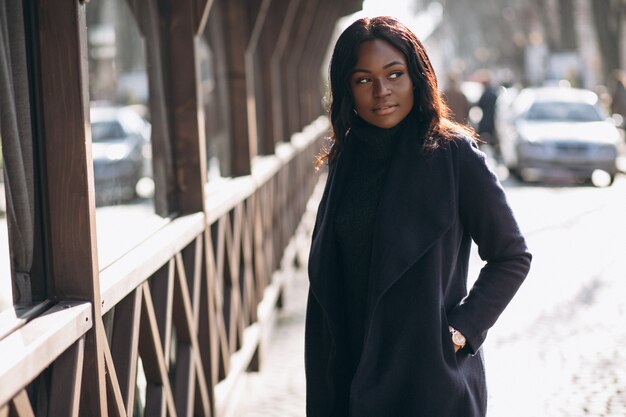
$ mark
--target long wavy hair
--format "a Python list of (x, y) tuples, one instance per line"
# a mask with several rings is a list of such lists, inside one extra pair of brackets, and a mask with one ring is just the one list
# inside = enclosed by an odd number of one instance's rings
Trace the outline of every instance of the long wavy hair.
[(449, 140), (461, 134), (474, 138), (475, 134), (470, 128), (456, 123), (449, 118), (450, 112), (439, 91), (436, 75), (423, 45), (412, 31), (393, 17), (382, 16), (373, 18), (363, 18), (354, 22), (340, 35), (335, 46), (330, 64), (330, 114), (332, 129), (329, 145), (323, 149), (317, 160), (317, 168), (321, 167), (325, 162), (332, 165), (345, 144), (348, 131), (357, 116), (353, 110), (355, 106), (349, 82), (353, 70), (357, 62), (357, 52), (361, 43), (376, 39), (386, 41), (404, 54), (408, 65), (408, 72), (414, 87), (414, 107), (408, 117), (416, 117), (419, 128), (415, 138), (424, 138), (424, 150), (432, 150), (437, 148), (443, 140)]

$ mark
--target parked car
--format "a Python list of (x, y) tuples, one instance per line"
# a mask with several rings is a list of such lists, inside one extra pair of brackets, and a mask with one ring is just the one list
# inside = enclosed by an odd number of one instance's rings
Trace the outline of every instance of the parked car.
[(150, 155), (150, 124), (146, 121), (134, 110), (124, 107), (102, 107), (92, 106), (90, 111), (92, 140), (92, 154), (93, 158), (96, 198), (98, 202), (104, 202), (109, 204), (127, 200), (135, 197), (137, 184), (144, 176), (149, 175)]
[(566, 176), (584, 180), (590, 179), (594, 171), (601, 170), (608, 174), (612, 183), (616, 174), (617, 147), (621, 137), (613, 121), (604, 114), (599, 106), (597, 95), (592, 91), (581, 89), (553, 87), (526, 88), (512, 99), (502, 100), (497, 103), (496, 124), (503, 161), (512, 173), (524, 180), (539, 180), (556, 176), (561, 177)]

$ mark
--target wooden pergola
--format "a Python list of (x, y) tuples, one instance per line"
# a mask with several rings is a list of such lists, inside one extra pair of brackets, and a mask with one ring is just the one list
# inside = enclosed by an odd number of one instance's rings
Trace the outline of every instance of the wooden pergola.
[[(95, 203), (90, 131), (85, 4), (79, 0), (6, 1), (24, 22), (25, 62), (11, 62), (9, 69), (28, 71), (22, 84), (15, 82), (14, 91), (28, 97), (30, 135), (20, 137), (34, 148), (33, 247), (28, 300), (18, 299), (9, 321), (0, 322), (0, 416), (133, 416), (139, 362), (146, 377), (144, 416), (220, 416), (227, 405), (229, 389), (239, 373), (261, 367), (264, 325), (280, 302), (281, 282), (274, 274), (317, 180), (312, 163), (329, 124), (323, 116), (320, 70), (337, 19), (361, 8), (358, 0), (127, 0), (146, 44), (156, 212), (172, 220), (104, 270), (99, 267), (95, 223)], [(231, 180), (222, 188), (207, 193), (203, 99), (200, 93), (196, 41), (214, 21), (219, 27), (222, 43), (218, 51), (228, 94), (222, 105), (228, 107)], [(8, 231), (13, 242), (20, 238), (14, 228)]]

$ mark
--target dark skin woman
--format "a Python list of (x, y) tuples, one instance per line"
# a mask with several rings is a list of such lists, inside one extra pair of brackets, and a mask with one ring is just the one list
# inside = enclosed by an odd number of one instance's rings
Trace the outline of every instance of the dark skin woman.
[[(402, 417), (485, 417), (487, 397), (482, 347), (488, 331), (513, 297), (529, 271), (531, 256), (500, 185), (477, 147), (471, 132), (448, 119), (448, 110), (440, 95), (435, 74), (422, 44), (410, 30), (390, 17), (357, 20), (341, 34), (335, 47), (330, 67), (332, 146), (319, 160), (330, 167), (313, 234), (309, 265), (310, 288), (307, 308), (305, 350), (308, 417)], [(469, 254), (474, 240), (485, 263), (472, 287), (467, 289)]]

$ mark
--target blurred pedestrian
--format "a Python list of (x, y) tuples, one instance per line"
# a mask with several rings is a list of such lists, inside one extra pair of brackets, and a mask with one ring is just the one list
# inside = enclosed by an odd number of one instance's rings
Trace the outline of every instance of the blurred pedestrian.
[(482, 76), (483, 91), (481, 96), (476, 105), (482, 110), (482, 116), (478, 124), (477, 131), (480, 137), (484, 142), (492, 147), (496, 158), (500, 158), (499, 145), (495, 127), (495, 111), (497, 96), (496, 90), (492, 85), (490, 76), (485, 72)]
[(611, 114), (619, 114), (623, 120), (626, 119), (626, 90), (624, 82), (625, 77), (623, 71), (619, 70), (615, 70), (612, 75), (611, 105)]
[(445, 101), (450, 111), (450, 115), (451, 119), (460, 124), (467, 124), (468, 122), (470, 108), (470, 104), (467, 98), (460, 88), (459, 77), (456, 73), (449, 73), (447, 79), (447, 84), (444, 94)]
[[(481, 347), (489, 330), (514, 295), (527, 274), (531, 258), (502, 189), (478, 148), (470, 130), (448, 119), (448, 111), (438, 89), (436, 77), (423, 45), (409, 29), (391, 17), (358, 19), (342, 33), (335, 46), (330, 66), (332, 145), (318, 162), (328, 164), (330, 169), (313, 233), (309, 264), (310, 289), (307, 308), (305, 346), (308, 417), (383, 417), (394, 416), (485, 417), (487, 394)], [(473, 239), (486, 263), (469, 293), (466, 288), (469, 256)]]

